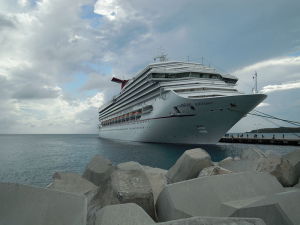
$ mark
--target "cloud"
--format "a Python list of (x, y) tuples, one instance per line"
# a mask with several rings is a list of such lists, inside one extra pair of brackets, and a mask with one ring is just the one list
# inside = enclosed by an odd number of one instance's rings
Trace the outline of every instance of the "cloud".
[(264, 87), (263, 88), (261, 91), (263, 93), (269, 93), (277, 91), (283, 91), (287, 90), (300, 88), (300, 81), (294, 81), (296, 82), (292, 82), (276, 85), (268, 85)]
[(110, 20), (113, 20), (120, 17), (124, 12), (118, 5), (116, 0), (104, 0), (100, 1), (97, 1), (95, 5), (95, 13), (100, 14), (106, 17)]
[[(62, 96), (56, 98), (40, 99), (36, 99), (35, 101), (19, 100), (8, 102), (6, 102), (6, 106), (11, 108), (14, 115), (13, 119), (14, 123), (0, 123), (0, 133), (44, 133), (97, 133), (97, 113), (98, 109), (103, 103), (103, 94), (97, 92), (97, 94), (84, 100), (75, 100), (71, 101), (66, 99)], [(0, 116), (0, 120), (5, 120), (6, 118)], [(10, 112), (4, 115), (12, 115)], [(12, 121), (12, 117), (11, 119), (7, 121)]]
[(100, 14), (107, 19), (103, 24), (102, 28), (105, 40), (110, 51), (111, 61), (117, 71), (132, 72), (139, 67), (148, 63), (157, 53), (157, 49), (163, 47), (171, 59), (186, 59), (188, 55), (191, 60), (200, 62), (203, 55), (205, 59), (205, 63), (217, 65), (227, 71), (275, 57), (285, 55), (299, 50), (299, 44), (300, 29), (297, 28), (300, 21), (298, 10), (300, 6), (300, 2), (283, 2), (279, 0), (268, 1), (263, 4), (258, 0), (250, 1), (244, 0), (240, 1), (230, 0), (225, 2), (221, 0), (209, 1), (198, 1), (194, 0), (184, 1), (167, 0), (162, 2), (157, 0), (149, 1), (130, 0), (126, 1), (116, 0), (98, 0), (95, 6), (95, 12)]
[(60, 95), (62, 90), (61, 89), (60, 87), (50, 87), (46, 85), (42, 86), (24, 85), (18, 90), (13, 93), (12, 98), (21, 99), (37, 99), (52, 98), (56, 98)]
[(240, 89), (246, 92), (251, 92), (254, 85), (253, 76), (256, 71), (258, 75), (258, 89), (263, 89), (267, 86), (274, 85), (276, 86), (288, 83), (288, 86), (292, 87), (294, 82), (298, 83), (300, 76), (300, 56), (288, 56), (290, 57), (285, 57), (265, 60), (254, 64), (243, 67), (232, 72), (234, 74), (239, 78), (238, 84)]
[(5, 1), (0, 3), (0, 29), (6, 29), (0, 36), (0, 122), (0, 132), (43, 133), (97, 133), (97, 109), (103, 102), (104, 94), (95, 92), (87, 94), (83, 93), (81, 98), (74, 94), (68, 95), (63, 88), (64, 84), (72, 81), (74, 75), (79, 73), (88, 75), (90, 73), (99, 72), (97, 68), (88, 65), (99, 63), (102, 56), (102, 45), (96, 37), (101, 34), (90, 25), (90, 20), (81, 18), (81, 7), (87, 4), (93, 4), (93, 1), (79, 0), (51, 1), (46, 0), (42, 1), (19, 1), (17, 5), (15, 1)]
[(9, 19), (5, 16), (0, 14), (0, 31), (5, 28), (14, 28), (15, 26), (13, 21)]
[[(259, 110), (277, 117), (298, 121), (300, 113), (300, 102), (299, 98), (300, 94), (300, 56), (288, 56), (290, 57), (276, 58), (262, 61), (237, 70), (233, 72), (239, 79), (238, 84), (238, 89), (248, 93), (250, 93), (254, 84), (252, 77), (256, 70), (258, 74), (258, 84), (260, 93), (267, 94), (267, 99), (262, 103), (258, 105)], [(230, 130), (235, 132), (248, 131), (259, 128), (283, 126), (290, 126), (290, 124), (259, 118), (252, 116), (246, 116)]]

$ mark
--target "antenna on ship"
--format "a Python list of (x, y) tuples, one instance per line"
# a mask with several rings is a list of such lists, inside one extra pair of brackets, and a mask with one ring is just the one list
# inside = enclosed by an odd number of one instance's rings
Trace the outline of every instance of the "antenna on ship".
[(252, 91), (254, 94), (258, 93), (257, 77), (257, 72), (255, 70), (255, 73), (253, 77), (254, 81), (254, 89), (253, 87)]
[(155, 63), (158, 59), (159, 62), (164, 62), (168, 60), (167, 58), (167, 54), (162, 53), (162, 54), (155, 57), (154, 56), (154, 61)]

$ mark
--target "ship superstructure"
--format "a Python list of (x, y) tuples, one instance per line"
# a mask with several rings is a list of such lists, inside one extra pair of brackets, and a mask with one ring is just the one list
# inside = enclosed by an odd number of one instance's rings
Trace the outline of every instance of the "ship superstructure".
[(243, 94), (236, 89), (237, 77), (227, 74), (221, 74), (214, 69), (197, 63), (183, 62), (161, 62), (151, 64), (141, 71), (133, 78), (129, 80), (124, 80), (113, 78), (113, 81), (120, 83), (122, 87), (120, 94), (116, 96), (108, 103), (99, 109), (99, 136), (105, 138), (135, 141), (150, 142), (173, 143), (200, 144), (216, 143), (231, 127), (263, 100), (266, 96), (262, 94)]

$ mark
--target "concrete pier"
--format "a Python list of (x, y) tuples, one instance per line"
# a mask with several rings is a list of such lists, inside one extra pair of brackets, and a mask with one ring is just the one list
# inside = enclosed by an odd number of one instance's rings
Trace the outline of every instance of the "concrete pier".
[(278, 145), (285, 145), (300, 146), (300, 137), (296, 134), (291, 134), (271, 133), (228, 133), (230, 134), (225, 134), (225, 136), (221, 138), (219, 142), (228, 143), (236, 143), (255, 144)]

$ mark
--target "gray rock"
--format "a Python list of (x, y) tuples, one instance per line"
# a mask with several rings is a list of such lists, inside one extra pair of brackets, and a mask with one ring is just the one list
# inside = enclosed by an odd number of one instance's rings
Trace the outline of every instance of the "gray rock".
[[(153, 218), (155, 218), (154, 200), (151, 185), (143, 168), (139, 163), (133, 162), (128, 162), (126, 163), (122, 163), (118, 165), (116, 170), (112, 173), (111, 186), (111, 193), (107, 192), (105, 198), (110, 199), (110, 204), (131, 203), (135, 203), (141, 207)], [(104, 201), (108, 202), (107, 200)]]
[(161, 225), (266, 225), (263, 220), (256, 218), (239, 218), (219, 217), (193, 217), (191, 218), (184, 219), (169, 221), (170, 222), (158, 223)]
[(251, 171), (255, 171), (255, 170), (257, 166), (257, 161), (249, 159), (242, 159), (240, 160), (231, 160), (221, 161), (219, 164), (219, 166), (233, 172), (242, 172)]
[(230, 216), (237, 217), (235, 216), (248, 217), (258, 217), (264, 220), (267, 225), (296, 225), (300, 224), (300, 217), (299, 213), (300, 203), (300, 190), (291, 190), (287, 191), (278, 193), (271, 195), (266, 196), (262, 196), (252, 199), (248, 199), (238, 202), (230, 202), (223, 204), (232, 207), (233, 212)]
[(218, 165), (228, 170), (235, 172), (255, 171), (257, 167), (257, 161), (262, 158), (265, 158), (266, 156), (263, 152), (257, 149), (244, 149), (240, 154), (240, 160), (234, 160), (230, 157), (227, 158), (221, 161), (220, 161)]
[[(258, 205), (252, 207), (251, 204), (259, 200), (259, 198), (253, 198), (251, 199), (245, 199), (236, 201), (226, 202), (222, 204), (222, 207), (224, 211), (232, 212), (231, 216), (234, 217), (258, 217), (262, 219), (268, 225), (293, 225), (289, 219), (286, 215), (278, 205), (277, 203), (270, 203), (266, 204)], [(260, 198), (263, 199), (263, 197)]]
[(291, 163), (286, 159), (280, 156), (274, 155), (270, 155), (266, 158), (261, 158), (256, 161), (257, 164), (256, 171), (261, 172), (268, 172), (275, 176), (278, 180), (283, 186), (292, 186), (297, 183), (298, 179), (296, 175), (295, 169)]
[(283, 156), (286, 159), (292, 164), (295, 169), (296, 176), (297, 176), (299, 180), (300, 176), (300, 150), (296, 150), (292, 152)]
[(185, 151), (177, 161), (168, 171), (166, 175), (167, 179), (168, 179), (168, 183), (173, 183), (190, 179), (195, 178), (196, 178), (200, 171), (204, 168), (208, 167), (212, 165), (212, 163), (210, 155), (204, 150), (200, 148), (195, 148), (197, 149), (193, 149)]
[(85, 196), (87, 199), (88, 208), (87, 211), (87, 225), (94, 224), (94, 214), (97, 209), (101, 207), (101, 202), (98, 202), (97, 198), (96, 197), (99, 190), (99, 187), (95, 185), (89, 181), (83, 178), (78, 174), (73, 173), (57, 172), (53, 175), (53, 181), (48, 187), (49, 189), (53, 189), (59, 191), (67, 192)]
[(260, 150), (258, 149), (250, 148), (252, 149), (244, 149), (241, 153), (241, 154), (240, 158), (244, 160), (257, 160), (257, 159), (266, 157), (266, 154)]
[(226, 169), (219, 166), (211, 166), (206, 168), (205, 168), (202, 170), (200, 172), (198, 176), (199, 177), (208, 176), (217, 175), (228, 174), (233, 172), (231, 171)]
[(294, 185), (297, 181), (297, 177), (294, 166), (286, 159), (272, 152), (265, 153), (257, 149), (245, 149), (241, 154), (241, 160), (231, 160), (230, 158), (223, 160), (219, 162), (219, 166), (231, 171), (236, 172), (254, 171), (261, 172), (268, 172), (275, 176), (282, 185), (286, 186), (290, 186)]
[(229, 212), (221, 208), (222, 203), (230, 201), (235, 201), (260, 196), (269, 195), (283, 191), (284, 189), (275, 177), (267, 173), (244, 172), (242, 173), (233, 173), (220, 176), (208, 176), (194, 179), (169, 185), (163, 190), (159, 196), (156, 204), (157, 214), (159, 221), (165, 221), (189, 217), (196, 216), (201, 216), (224, 217), (228, 216), (233, 212)]
[(107, 206), (96, 212), (96, 220), (95, 225), (150, 225), (155, 224), (153, 220), (149, 217), (142, 208), (137, 205), (133, 203), (126, 203), (128, 204), (113, 205)]
[(220, 164), (225, 163), (230, 162), (234, 160), (233, 158), (229, 156), (230, 157), (227, 157), (219, 162), (218, 165), (222, 165)]
[(67, 192), (86, 196), (87, 198), (88, 204), (92, 199), (97, 193), (99, 188), (95, 185), (87, 180), (83, 178), (78, 174), (74, 173), (60, 172), (56, 172), (53, 176), (53, 181), (48, 187), (49, 189), (53, 189), (59, 191)]
[(234, 159), (236, 161), (240, 160), (242, 159), (238, 156), (235, 156)]
[(300, 180), (299, 178), (298, 183), (293, 187), (297, 188), (300, 188)]
[(99, 155), (97, 155), (93, 157), (93, 158), (89, 163), (86, 168), (83, 174), (83, 177), (93, 183), (98, 186), (104, 185), (108, 181), (113, 170), (113, 168), (112, 164), (110, 160), (106, 159)]
[(154, 168), (147, 166), (143, 166), (144, 171), (145, 171), (151, 186), (153, 192), (154, 202), (155, 203), (160, 193), (167, 184), (167, 180), (165, 174), (166, 176), (167, 171), (159, 168)]
[(17, 184), (9, 183), (0, 183), (0, 224), (6, 225), (71, 225), (86, 225), (87, 201), (84, 196), (44, 188), (40, 188)]

